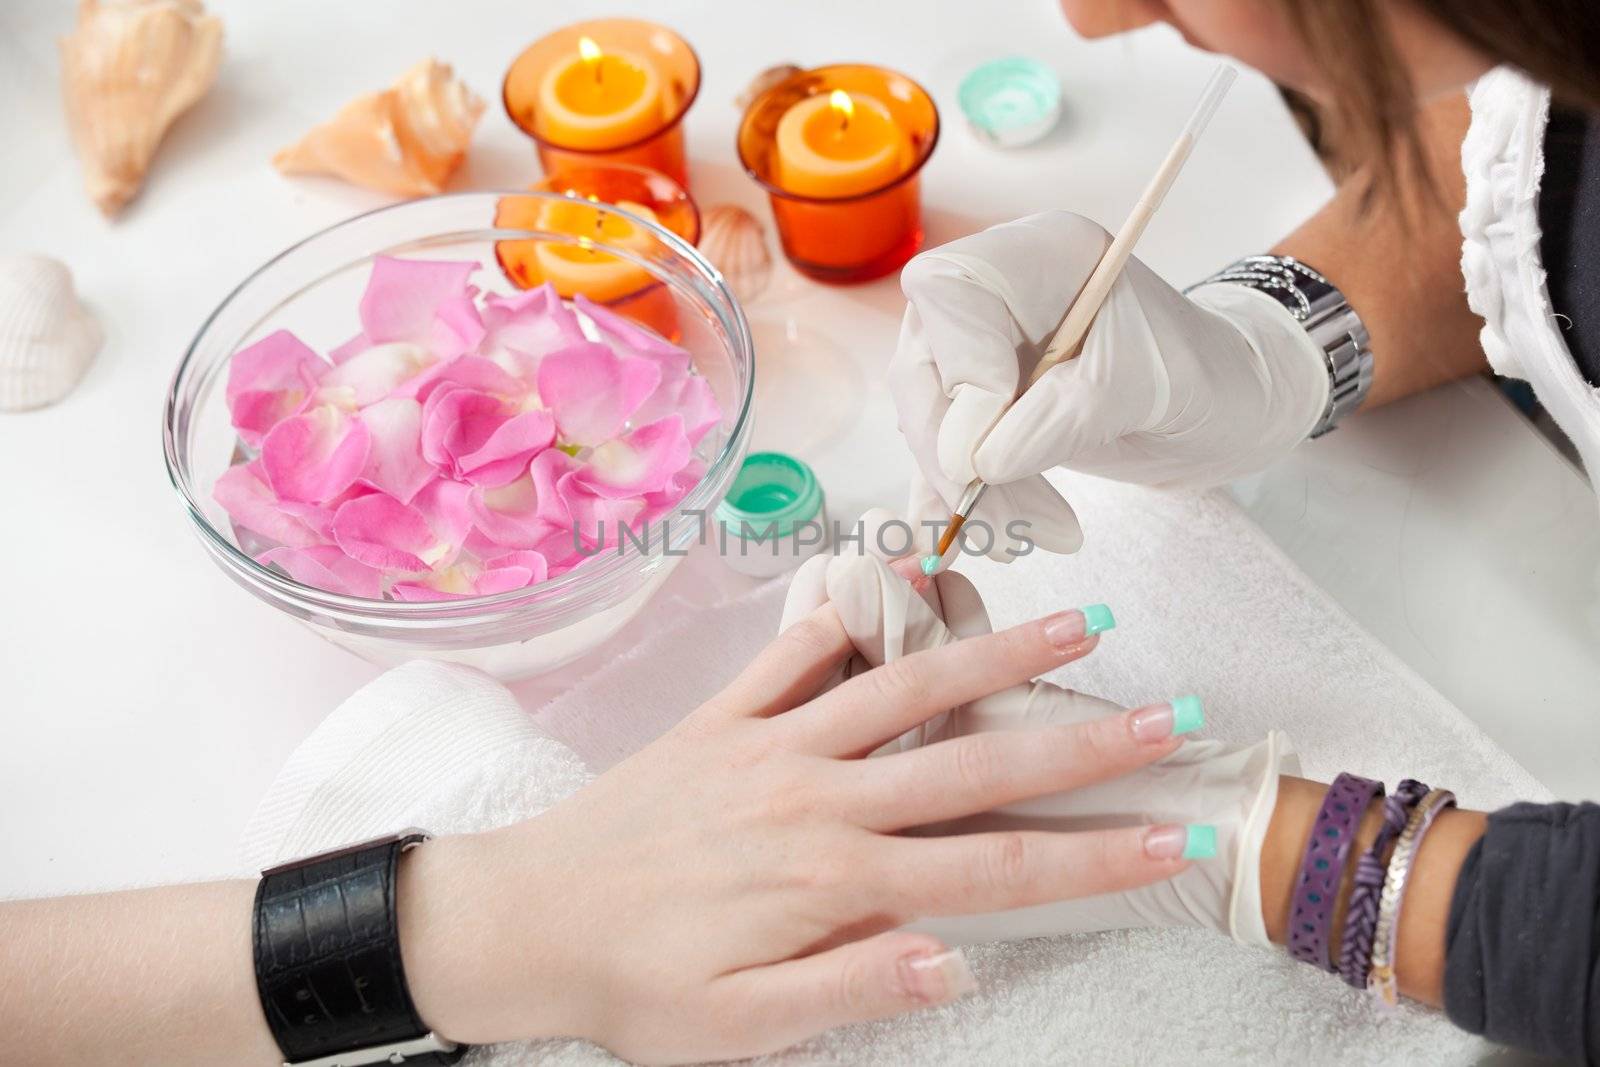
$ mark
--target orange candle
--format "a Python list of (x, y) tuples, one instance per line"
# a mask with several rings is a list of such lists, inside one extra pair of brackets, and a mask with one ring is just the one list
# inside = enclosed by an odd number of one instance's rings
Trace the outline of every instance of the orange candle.
[(499, 200), (494, 224), (498, 227), (574, 237), (577, 241), (530, 238), (498, 240), (494, 252), (507, 278), (522, 289), (550, 282), (563, 297), (584, 296), (638, 321), (672, 340), (679, 330), (671, 294), (643, 265), (616, 252), (625, 252), (647, 261), (666, 257), (663, 238), (642, 223), (609, 209), (611, 205), (678, 235), (691, 245), (699, 239), (699, 214), (683, 188), (661, 174), (635, 167), (597, 167), (572, 170), (547, 180), (536, 187), (561, 197), (510, 195)]
[(616, 163), (646, 166), (685, 184), (687, 175), (681, 120), (697, 94), (700, 80), (699, 63), (692, 50), (676, 34), (652, 23), (629, 19), (602, 19), (576, 24), (555, 32), (526, 49), (508, 68), (502, 94), (508, 117), (535, 141), (541, 164), (552, 175), (578, 165)]
[(875, 190), (895, 180), (907, 169), (910, 141), (894, 122), (886, 107), (878, 99), (838, 89), (808, 97), (790, 107), (778, 124), (776, 138), (779, 183), (791, 193), (818, 198), (847, 197)]
[(842, 283), (869, 280), (897, 271), (922, 245), (919, 172), (937, 142), (939, 126), (936, 106), (921, 86), (894, 72), (868, 66), (841, 65), (800, 72), (752, 100), (743, 118), (738, 139), (740, 158), (750, 175), (768, 190), (782, 248), (795, 268), (817, 280)]
[(602, 150), (619, 147), (648, 136), (661, 126), (662, 97), (660, 77), (649, 60), (625, 51), (605, 52), (591, 37), (580, 36), (576, 53), (567, 62), (551, 65), (539, 88), (536, 121), (541, 137), (570, 147)]

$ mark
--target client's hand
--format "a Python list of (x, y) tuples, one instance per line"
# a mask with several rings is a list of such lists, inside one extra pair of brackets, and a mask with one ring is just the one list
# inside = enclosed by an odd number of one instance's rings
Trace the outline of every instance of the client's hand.
[[(1072, 830), (1165, 823), (1205, 824), (1217, 829), (1217, 861), (1193, 866), (1173, 879), (1103, 896), (1058, 901), (1004, 914), (947, 916), (918, 925), (950, 941), (967, 943), (1153, 925), (1211, 927), (1249, 944), (1269, 945), (1261, 907), (1260, 858), (1281, 775), (1298, 773), (1298, 762), (1286, 737), (1274, 730), (1258, 744), (1243, 746), (1194, 739), (1158, 761), (1129, 774), (1075, 791), (1034, 796), (918, 831), (938, 834), (1025, 829)], [(796, 574), (786, 606), (786, 620), (801, 618), (825, 602), (834, 605), (857, 652), (854, 669), (868, 669), (913, 653), (990, 632), (989, 618), (978, 593), (964, 575), (942, 572), (918, 594), (904, 578), (873, 557), (813, 558)], [(1103, 720), (1123, 710), (1115, 704), (1044, 682), (1018, 684), (954, 708), (887, 743), (880, 751), (891, 752), (988, 731), (1015, 731)], [(1172, 722), (1172, 705), (1159, 705), (1133, 713), (1147, 721)]]
[(1080, 355), (1051, 369), (1018, 399), (1018, 392), (1111, 239), (1097, 223), (1062, 210), (1009, 222), (924, 253), (907, 264), (901, 279), (908, 305), (889, 377), (902, 431), (921, 471), (910, 500), (913, 523), (946, 519), (968, 481), (981, 475), (992, 486), (976, 515), (994, 530), (992, 556), (1009, 560), (1012, 522), (1028, 521), (1027, 537), (1049, 551), (1074, 552), (1082, 539), (1073, 512), (1040, 475), (1057, 465), (1143, 485), (1215, 485), (1268, 465), (1306, 437), (1323, 412), (1328, 396), (1326, 361), (1319, 347), (1285, 309), (1263, 294), (1233, 284), (1206, 286), (1187, 297), (1134, 258), (1128, 262), (1085, 338)]
[(1189, 829), (1179, 824), (1066, 832), (1021, 830), (930, 838), (901, 836), (907, 829), (1114, 779), (1171, 753), (1182, 744), (1165, 724), (1115, 712), (1033, 731), (955, 738), (868, 761), (860, 757), (957, 705), (967, 705), (1082, 656), (1095, 646), (1081, 612), (1073, 611), (911, 655), (819, 692), (856, 648), (837, 610), (827, 603), (788, 627), (729, 687), (663, 737), (538, 818), (489, 833), (437, 840), (411, 853), (401, 867), (402, 943), (420, 1016), (446, 1036), (469, 1043), (548, 1035), (585, 1036), (626, 1057), (658, 1062), (747, 1056), (781, 1048), (824, 1029), (948, 1002), (971, 988), (964, 962), (933, 935), (896, 929), (918, 919), (1007, 909), (1129, 889), (1184, 872)]

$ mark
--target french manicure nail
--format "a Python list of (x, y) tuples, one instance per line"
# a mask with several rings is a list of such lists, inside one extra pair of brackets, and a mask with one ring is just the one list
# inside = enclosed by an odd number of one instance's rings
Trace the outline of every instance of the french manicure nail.
[(1202, 727), (1205, 722), (1203, 704), (1199, 697), (1191, 694), (1175, 698), (1170, 704), (1173, 714), (1172, 735), (1186, 734)]
[(1187, 826), (1173, 825), (1153, 827), (1146, 832), (1144, 838), (1144, 849), (1148, 857), (1158, 860), (1184, 859), (1189, 860), (1211, 859), (1215, 857), (1217, 850), (1215, 827), (1207, 824), (1192, 824)]
[(1084, 641), (1086, 636), (1086, 626), (1084, 613), (1076, 610), (1070, 610), (1047, 617), (1043, 624), (1043, 633), (1046, 640), (1055, 651), (1066, 653)]
[(966, 958), (960, 949), (951, 949), (942, 952), (909, 956), (901, 960), (908, 987), (929, 1003), (944, 1003), (958, 999), (977, 990), (977, 984)]
[(1083, 608), (1082, 612), (1085, 622), (1085, 636), (1091, 636), (1113, 629), (1117, 624), (1109, 606), (1102, 604), (1093, 604)]

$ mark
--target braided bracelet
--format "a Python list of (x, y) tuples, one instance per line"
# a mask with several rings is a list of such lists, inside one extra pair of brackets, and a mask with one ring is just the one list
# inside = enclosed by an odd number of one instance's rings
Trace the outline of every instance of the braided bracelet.
[(1355, 841), (1355, 832), (1369, 802), (1384, 791), (1381, 783), (1343, 772), (1331, 785), (1313, 824), (1296, 882), (1291, 906), (1289, 950), (1293, 957), (1331, 972), (1336, 970), (1330, 958), (1329, 935), (1334, 905), (1348, 855)]
[(1395, 952), (1399, 915), (1411, 869), (1424, 836), (1440, 811), (1455, 804), (1455, 796), (1449, 790), (1433, 789), (1419, 801), (1398, 838), (1389, 861), (1381, 894), (1373, 944), (1369, 989), (1386, 1005), (1393, 1006), (1397, 1003)]
[(1358, 858), (1352, 881), (1339, 955), (1339, 973), (1346, 983), (1357, 989), (1367, 989), (1380, 896), (1386, 876), (1385, 857), (1388, 847), (1408, 822), (1412, 811), (1429, 790), (1427, 786), (1413, 779), (1404, 779), (1383, 803), (1383, 822), (1371, 847)]

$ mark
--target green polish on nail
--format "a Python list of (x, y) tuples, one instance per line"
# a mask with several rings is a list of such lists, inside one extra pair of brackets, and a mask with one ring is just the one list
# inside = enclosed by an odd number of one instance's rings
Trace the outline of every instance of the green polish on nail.
[(1187, 840), (1181, 857), (1186, 860), (1200, 860), (1216, 858), (1217, 853), (1216, 827), (1208, 824), (1189, 824), (1187, 828)]
[(1085, 622), (1085, 636), (1092, 636), (1115, 628), (1116, 621), (1109, 607), (1104, 604), (1092, 604), (1081, 609)]
[(920, 568), (924, 576), (932, 576), (940, 564), (941, 558), (938, 554), (930, 554), (921, 558), (920, 563)]
[(1181, 735), (1200, 728), (1206, 723), (1201, 698), (1195, 695), (1185, 695), (1170, 701), (1173, 712), (1173, 735)]

